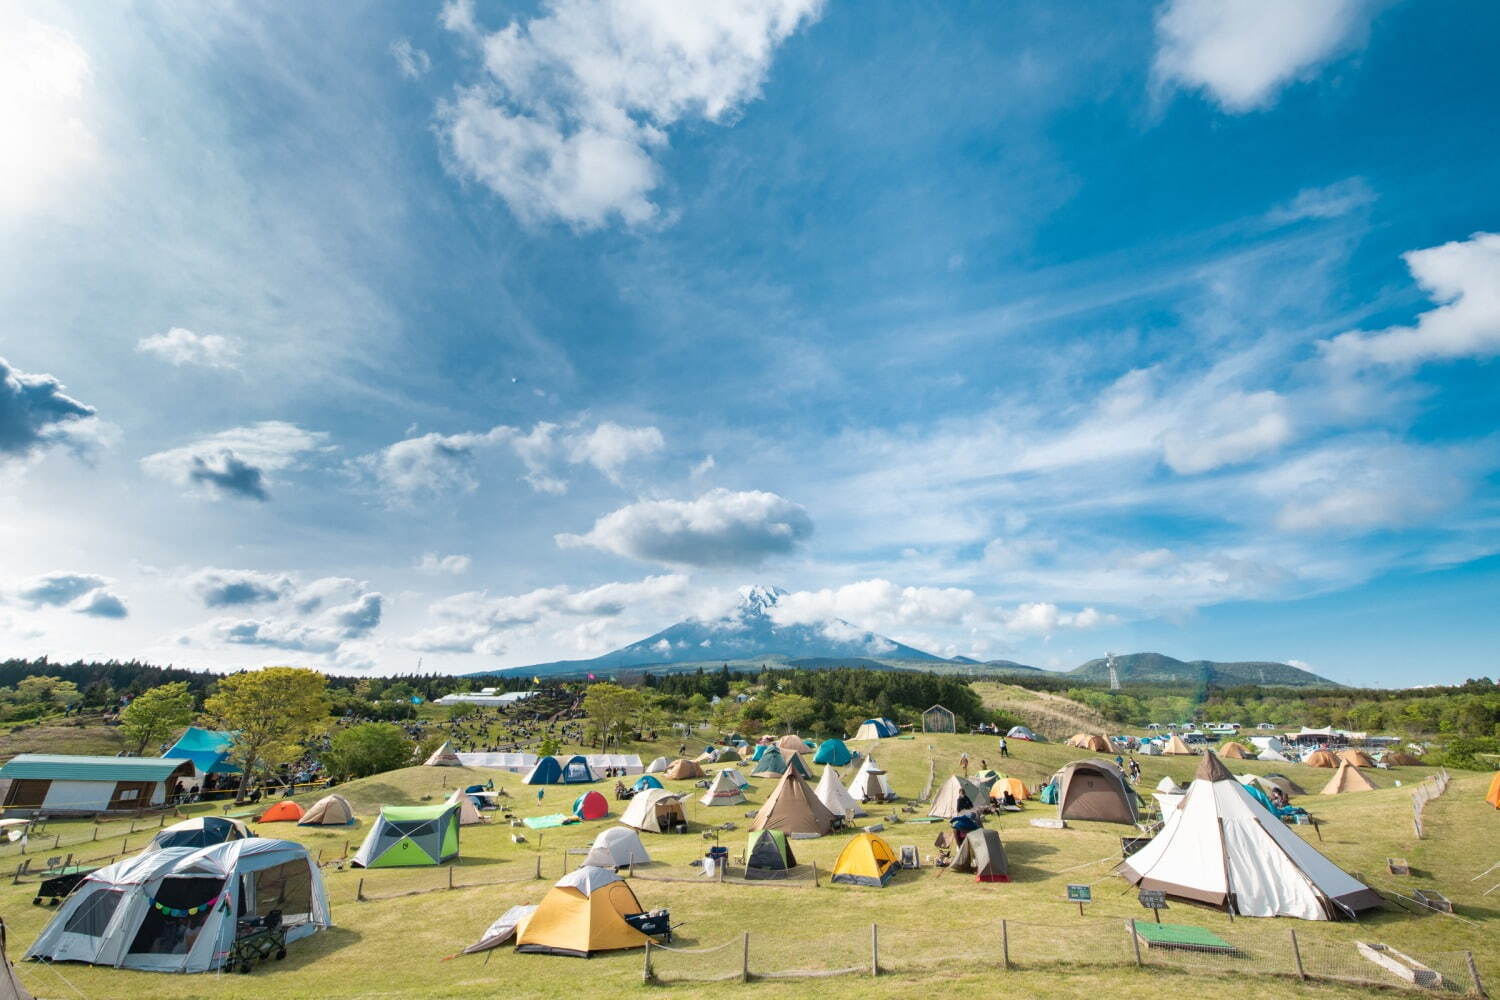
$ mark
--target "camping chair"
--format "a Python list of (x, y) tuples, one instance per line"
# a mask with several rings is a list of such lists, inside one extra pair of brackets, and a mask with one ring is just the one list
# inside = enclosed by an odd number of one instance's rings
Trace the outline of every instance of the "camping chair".
[(264, 961), (273, 955), (277, 961), (286, 957), (286, 934), (282, 919), (282, 911), (274, 908), (263, 917), (238, 920), (235, 940), (229, 955), (228, 967), (244, 974), (249, 973), (255, 963)]

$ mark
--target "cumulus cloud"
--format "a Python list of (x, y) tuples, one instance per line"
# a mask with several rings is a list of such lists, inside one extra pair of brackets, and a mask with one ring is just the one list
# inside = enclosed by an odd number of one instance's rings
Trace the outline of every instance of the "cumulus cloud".
[(1057, 605), (1049, 602), (1027, 602), (1003, 615), (1003, 624), (1007, 631), (1022, 635), (1050, 636), (1061, 629), (1088, 629), (1119, 622), (1118, 616), (1102, 613), (1091, 607), (1086, 607), (1075, 612), (1062, 611)]
[(88, 54), (67, 31), (30, 18), (9, 5), (0, 9), (0, 133), (6, 140), (0, 143), (0, 216), (23, 214), (46, 206), (57, 197), (63, 181), (97, 161), (97, 143), (85, 120), (87, 87), (92, 74)]
[(53, 444), (80, 445), (89, 436), (87, 428), (96, 412), (94, 408), (65, 394), (62, 383), (51, 375), (25, 373), (11, 366), (4, 358), (0, 358), (0, 457), (26, 458)]
[(407, 498), (423, 493), (468, 492), (478, 487), (472, 468), (476, 452), (511, 439), (515, 433), (514, 428), (498, 426), (487, 432), (445, 435), (430, 433), (400, 441), (365, 459), (366, 466), (372, 470), (379, 483), (390, 493)]
[(663, 434), (655, 427), (627, 427), (611, 422), (602, 422), (590, 432), (573, 435), (568, 439), (569, 457), (572, 462), (589, 464), (613, 481), (617, 481), (621, 468), (629, 461), (659, 452), (664, 446)]
[(891, 631), (909, 626), (978, 624), (993, 621), (994, 614), (973, 591), (964, 588), (902, 587), (884, 579), (871, 579), (833, 588), (788, 593), (780, 596), (768, 613), (777, 624), (813, 624), (834, 619), (846, 620), (864, 628)]
[(270, 474), (295, 467), (305, 455), (322, 449), (328, 435), (322, 432), (307, 431), (294, 424), (281, 421), (264, 421), (248, 426), (235, 428), (200, 438), (184, 446), (148, 456), (141, 460), (142, 467), (149, 473), (211, 498), (234, 498), (264, 501), (269, 499)]
[(98, 618), (121, 619), (127, 617), (128, 610), (121, 597), (106, 589), (112, 582), (108, 578), (92, 574), (64, 572), (55, 572), (25, 580), (16, 590), (16, 598), (34, 608), (45, 607), (64, 607), (76, 613)]
[(504, 199), (516, 216), (528, 221), (560, 220), (579, 228), (597, 228), (615, 217), (630, 225), (651, 223), (661, 216), (652, 196), (662, 177), (654, 155), (668, 144), (669, 129), (683, 121), (731, 122), (745, 104), (757, 97), (777, 46), (820, 13), (822, 0), (706, 0), (685, 4), (588, 0), (549, 0), (542, 13), (487, 33), (477, 26), (470, 0), (453, 0), (444, 11), (444, 24), (481, 50), (485, 73), (482, 83), (460, 89), (439, 107), (438, 117), (454, 172), (485, 185)]
[(430, 552), (422, 555), (416, 567), (419, 571), (433, 576), (448, 575), (462, 575), (468, 571), (472, 562), (471, 557), (459, 554), (441, 555)]
[(241, 346), (239, 339), (216, 334), (199, 334), (185, 328), (173, 327), (165, 333), (144, 337), (137, 344), (138, 351), (154, 355), (176, 366), (193, 365), (214, 368), (232, 369), (237, 367)]
[(294, 590), (294, 582), (288, 575), (264, 573), (247, 570), (205, 568), (192, 575), (188, 582), (189, 586), (207, 608), (214, 608), (269, 603), (282, 599)]
[(409, 39), (403, 38), (393, 43), (389, 48), (402, 76), (409, 80), (415, 80), (426, 74), (431, 69), (431, 60), (427, 52), (414, 46)]
[(1227, 111), (1241, 113), (1269, 106), (1283, 87), (1296, 80), (1308, 78), (1318, 66), (1352, 45), (1365, 29), (1377, 3), (1371, 0), (1168, 0), (1159, 7), (1156, 20), (1157, 48), (1153, 72), (1159, 81), (1207, 91)]
[(1351, 368), (1373, 365), (1406, 365), (1467, 357), (1491, 357), (1500, 353), (1500, 234), (1480, 232), (1465, 240), (1408, 252), (1403, 257), (1415, 281), (1438, 306), (1418, 316), (1415, 324), (1370, 332), (1349, 331), (1320, 344), (1325, 357), (1334, 367)]
[(790, 554), (813, 533), (813, 522), (803, 506), (769, 491), (734, 492), (719, 487), (691, 500), (657, 500), (636, 502), (598, 519), (587, 535), (557, 534), (557, 543), (564, 548), (590, 547), (635, 559), (685, 566), (717, 566), (756, 565), (771, 556)]

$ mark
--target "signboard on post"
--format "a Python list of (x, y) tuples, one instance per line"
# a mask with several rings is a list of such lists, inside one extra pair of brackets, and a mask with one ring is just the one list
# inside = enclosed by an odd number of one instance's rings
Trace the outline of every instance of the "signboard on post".
[(1145, 908), (1152, 910), (1156, 923), (1160, 923), (1160, 911), (1169, 908), (1163, 890), (1154, 890), (1144, 889), (1139, 891), (1138, 897), (1141, 905)]
[(1092, 902), (1092, 891), (1090, 885), (1082, 884), (1067, 884), (1067, 900), (1078, 904), (1080, 916), (1084, 914), (1084, 905)]

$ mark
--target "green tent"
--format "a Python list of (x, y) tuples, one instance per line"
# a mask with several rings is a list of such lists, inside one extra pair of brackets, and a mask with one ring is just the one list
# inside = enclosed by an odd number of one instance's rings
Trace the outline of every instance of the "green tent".
[(764, 829), (748, 834), (745, 854), (747, 879), (784, 877), (797, 863), (786, 835), (780, 830)]
[(442, 804), (433, 806), (383, 807), (371, 830), (351, 863), (365, 868), (437, 865), (457, 857), (459, 852), (459, 820), (457, 804)]

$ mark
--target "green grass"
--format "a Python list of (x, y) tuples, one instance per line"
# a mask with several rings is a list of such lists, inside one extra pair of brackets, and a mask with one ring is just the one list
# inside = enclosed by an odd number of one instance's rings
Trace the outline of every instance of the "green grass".
[(60, 716), (48, 720), (8, 724), (0, 728), (0, 764), (21, 753), (34, 752), (112, 756), (124, 747), (119, 728), (103, 726), (97, 716), (80, 716), (65, 720)]
[[(486, 965), (483, 956), (442, 960), (478, 938), (490, 921), (512, 903), (538, 902), (563, 869), (563, 849), (583, 846), (618, 816), (561, 830), (515, 831), (504, 825), (464, 828), (455, 882), (520, 881), (365, 902), (354, 899), (360, 878), (370, 896), (447, 885), (442, 868), (326, 872), (336, 928), (295, 945), (286, 961), (263, 966), (250, 975), (169, 976), (72, 965), (20, 965), (22, 981), (41, 997), (75, 996), (104, 997), (463, 997), (499, 995), (566, 997), (632, 992), (653, 997), (909, 995), (940, 989), (997, 989), (1010, 995), (1091, 998), (1181, 990), (1337, 997), (1367, 996), (1367, 990), (1278, 979), (1268, 982), (1091, 964), (1084, 944), (1097, 936), (1111, 960), (1123, 958), (1123, 919), (1148, 916), (1102, 859), (1115, 856), (1124, 827), (1083, 823), (1061, 831), (1033, 829), (1026, 819), (1056, 813), (1043, 805), (998, 821), (1016, 882), (984, 885), (929, 868), (900, 874), (885, 890), (650, 881), (644, 875), (694, 877), (688, 862), (703, 853), (702, 824), (734, 821), (739, 828), (723, 840), (739, 855), (749, 812), (770, 790), (769, 780), (755, 779), (748, 806), (710, 809), (691, 803), (692, 835), (642, 835), (657, 863), (642, 871), (633, 888), (646, 908), (668, 907), (681, 926), (677, 946), (707, 948), (751, 931), (753, 968), (827, 968), (867, 961), (870, 922), (881, 924), (885, 964), (909, 967), (926, 955), (952, 958), (888, 976), (799, 981), (641, 986), (641, 952), (616, 953), (588, 961), (496, 951)], [(1490, 984), (1500, 984), (1500, 902), (1480, 896), (1490, 882), (1469, 879), (1500, 857), (1500, 815), (1481, 801), (1487, 776), (1458, 772), (1448, 794), (1427, 809), (1429, 839), (1416, 843), (1411, 832), (1409, 790), (1390, 787), (1394, 778), (1411, 785), (1427, 772), (1411, 768), (1375, 773), (1377, 792), (1300, 800), (1323, 821), (1321, 847), (1333, 860), (1384, 888), (1399, 882), (1383, 873), (1386, 856), (1406, 856), (1415, 870), (1403, 887), (1434, 886), (1454, 901), (1461, 919), (1387, 911), (1355, 924), (1229, 919), (1216, 911), (1174, 902), (1166, 920), (1204, 926), (1225, 939), (1294, 930), (1310, 946), (1326, 941), (1352, 955), (1353, 940), (1383, 941), (1415, 956), (1472, 949)], [(511, 791), (519, 816), (565, 811), (580, 788), (548, 787), (542, 802), (512, 774), (464, 769), (410, 768), (351, 783), (339, 790), (354, 803), (362, 823), (352, 830), (321, 830), (267, 823), (258, 833), (298, 840), (328, 857), (357, 848), (378, 806), (438, 801), (456, 786), (490, 779)], [(955, 768), (961, 750), (1033, 785), (1079, 754), (1068, 747), (1012, 742), (1013, 757), (1001, 762), (989, 737), (920, 735), (914, 741), (881, 741), (875, 751), (899, 794), (918, 794), (933, 758), (940, 778)], [(35, 938), (51, 911), (29, 905), (33, 887), (4, 882), (0, 897), (14, 958)], [(737, 946), (703, 958), (662, 956), (663, 972), (695, 968), (710, 973), (736, 968)], [(1197, 765), (1192, 758), (1142, 758), (1147, 788), (1167, 773), (1184, 783)], [(796, 854), (827, 872), (846, 837), (795, 842)], [(1314, 792), (1330, 773), (1297, 766), (1236, 762), (1235, 772), (1281, 770)], [(936, 827), (895, 825), (884, 834), (893, 845), (914, 844), (927, 856)], [(1067, 882), (1091, 883), (1096, 900), (1083, 920), (1063, 898)], [(1012, 921), (1012, 953), (1025, 967), (1006, 973), (997, 967), (1000, 920)], [(85, 840), (92, 824), (53, 822), (51, 831)], [(675, 743), (639, 747), (643, 760), (675, 750)], [(0, 847), (0, 868), (14, 864), (15, 846)], [(540, 852), (545, 880), (528, 880)], [(1045, 964), (1050, 954), (1069, 958), (1069, 964)]]

